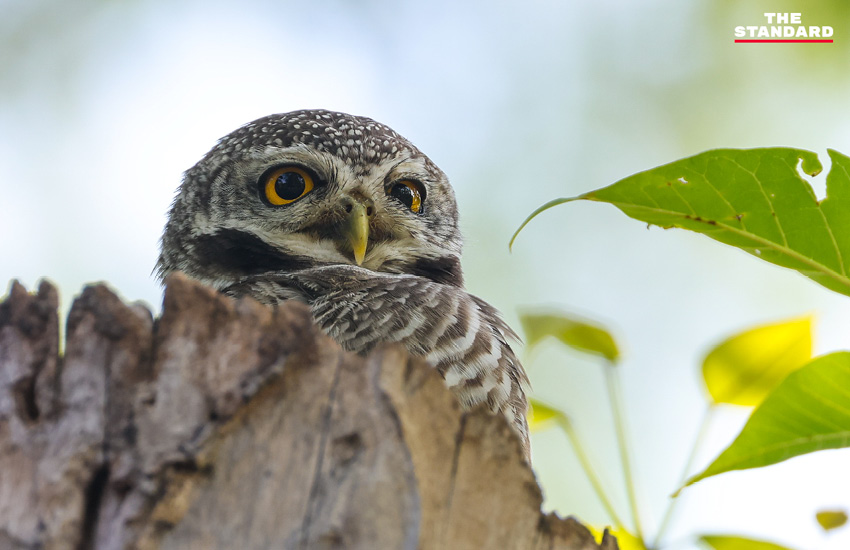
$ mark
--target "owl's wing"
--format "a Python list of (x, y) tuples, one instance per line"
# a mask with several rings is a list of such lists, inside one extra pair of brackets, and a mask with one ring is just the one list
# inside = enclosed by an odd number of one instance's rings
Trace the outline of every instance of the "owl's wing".
[(523, 368), (507, 341), (519, 339), (502, 319), (495, 308), (457, 287), (438, 283), (422, 277), (404, 274), (379, 273), (354, 266), (327, 266), (291, 272), (250, 277), (226, 289), (226, 293), (236, 296), (247, 295), (266, 298), (268, 304), (295, 298), (308, 304), (318, 325), (345, 349), (363, 354), (382, 343), (402, 343), (412, 355), (422, 357), (439, 371), (466, 409), (485, 402), (491, 412), (503, 414), (520, 434), (524, 449), (528, 450), (527, 403), (525, 392), (528, 380)]

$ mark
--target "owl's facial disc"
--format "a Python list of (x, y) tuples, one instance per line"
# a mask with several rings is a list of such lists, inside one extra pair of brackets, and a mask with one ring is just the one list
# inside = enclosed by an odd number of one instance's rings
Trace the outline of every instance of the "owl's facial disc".
[(460, 258), (462, 245), (453, 190), (444, 173), (411, 143), (390, 128), (367, 118), (320, 110), (304, 110), (257, 119), (226, 136), (187, 173), (172, 206), (163, 236), (157, 271), (160, 278), (177, 269), (221, 289), (246, 276), (299, 271), (328, 265), (353, 264), (372, 271), (418, 275), (440, 283), (463, 286)]
[[(376, 271), (384, 270), (387, 263), (401, 268), (420, 258), (423, 241), (432, 237), (428, 230), (430, 208), (426, 208), (428, 185), (440, 186), (442, 175), (429, 170), (421, 158), (408, 153), (391, 156), (381, 162), (368, 163), (358, 159), (344, 159), (329, 152), (306, 152), (300, 147), (267, 150), (258, 155), (262, 161), (249, 171), (260, 174), (255, 188), (263, 205), (256, 211), (254, 233), (260, 235), (282, 253), (312, 259), (318, 264), (350, 263)], [(226, 218), (232, 217), (232, 209), (224, 212)], [(429, 222), (440, 224), (435, 218)]]

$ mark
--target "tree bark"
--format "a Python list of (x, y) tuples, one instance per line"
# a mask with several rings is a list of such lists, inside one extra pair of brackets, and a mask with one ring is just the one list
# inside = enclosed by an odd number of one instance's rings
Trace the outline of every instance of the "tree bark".
[(161, 319), (154, 320), (146, 307), (125, 304), (104, 285), (88, 286), (74, 303), (67, 321), (65, 350), (60, 356), (57, 290), (45, 282), (34, 295), (15, 282), (0, 309), (0, 549), (95, 549), (442, 548), (616, 549), (615, 539), (606, 533), (600, 546), (578, 521), (541, 514), (541, 492), (505, 419), (479, 410), (464, 413), (437, 373), (396, 346), (383, 348), (365, 358), (344, 352), (315, 326), (306, 307), (292, 302), (272, 309), (248, 299), (235, 301), (177, 274), (168, 280)]

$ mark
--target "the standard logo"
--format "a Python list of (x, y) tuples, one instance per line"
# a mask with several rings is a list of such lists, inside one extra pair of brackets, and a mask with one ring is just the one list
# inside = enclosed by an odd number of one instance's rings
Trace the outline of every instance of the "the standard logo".
[(802, 24), (802, 13), (764, 13), (767, 25), (736, 26), (734, 30), (735, 43), (833, 43), (833, 26), (806, 26)]

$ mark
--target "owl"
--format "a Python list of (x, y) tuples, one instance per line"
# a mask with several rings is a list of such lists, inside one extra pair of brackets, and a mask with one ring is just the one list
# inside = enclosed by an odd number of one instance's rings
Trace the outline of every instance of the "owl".
[(385, 125), (368, 118), (323, 110), (303, 110), (260, 118), (223, 137), (184, 177), (168, 215), (156, 270), (160, 279), (178, 270), (233, 297), (249, 296), (268, 305), (294, 299), (308, 304), (317, 325), (344, 349), (363, 355), (381, 343), (399, 343), (438, 371), (466, 410), (482, 403), (494, 413), (503, 415), (518, 434), (527, 458), (529, 454), (526, 387), (528, 377), (508, 341), (519, 340), (494, 307), (465, 291), (461, 263), (462, 241), (454, 192), (445, 174), (409, 141)]

